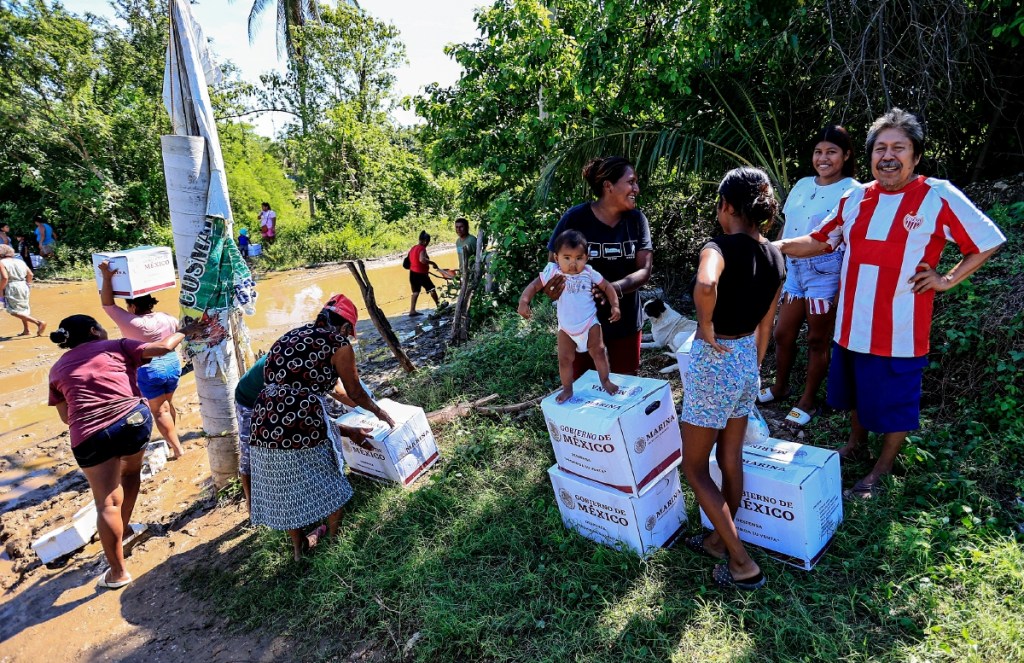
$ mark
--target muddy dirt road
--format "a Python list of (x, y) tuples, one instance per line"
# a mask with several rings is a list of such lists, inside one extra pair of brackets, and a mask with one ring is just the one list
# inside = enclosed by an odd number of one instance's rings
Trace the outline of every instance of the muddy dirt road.
[[(232, 633), (193, 597), (178, 590), (180, 573), (203, 564), (231, 564), (231, 548), (251, 534), (243, 505), (234, 502), (217, 508), (210, 482), (193, 375), (184, 376), (175, 397), (186, 455), (144, 483), (133, 521), (149, 523), (148, 537), (134, 547), (128, 565), (136, 581), (122, 591), (96, 591), (94, 581), (105, 564), (98, 541), (45, 567), (28, 545), (40, 534), (67, 523), (74, 512), (91, 501), (87, 483), (74, 462), (65, 426), (47, 404), (47, 373), (62, 351), (45, 338), (10, 336), (21, 331), (18, 321), (4, 314), (0, 318), (0, 572), (0, 661), (239, 661), (284, 660), (291, 642), (272, 633)], [(342, 291), (361, 303), (358, 289), (343, 265), (269, 275), (259, 281), (257, 315), (246, 318), (254, 349), (266, 348), (286, 330), (310, 320), (331, 293)], [(395, 260), (368, 264), (377, 299), (414, 356), (435, 356), (445, 319), (408, 318), (408, 272)], [(103, 316), (94, 283), (41, 283), (32, 290), (32, 310), (54, 329), (61, 318), (74, 312), (93, 315), (117, 337), (116, 327)], [(361, 309), (358, 347), (361, 370), (378, 390), (390, 356)], [(158, 292), (159, 309), (176, 315), (176, 291)], [(456, 264), (456, 255), (435, 250), (442, 267)], [(434, 305), (424, 294), (419, 301), (421, 311), (428, 312)], [(364, 647), (354, 652), (355, 660), (365, 660)]]

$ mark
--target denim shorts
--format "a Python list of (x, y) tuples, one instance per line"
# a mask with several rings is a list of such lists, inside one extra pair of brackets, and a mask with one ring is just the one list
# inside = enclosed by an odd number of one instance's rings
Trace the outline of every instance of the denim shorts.
[(113, 458), (135, 455), (144, 449), (149, 441), (153, 424), (152, 415), (146, 403), (139, 403), (131, 411), (103, 430), (99, 431), (80, 443), (71, 450), (80, 468), (89, 468), (103, 463)]
[(783, 289), (784, 294), (790, 298), (818, 299), (833, 300), (839, 291), (840, 277), (844, 253), (840, 251), (809, 258), (796, 259), (786, 258), (787, 274)]
[(703, 340), (695, 339), (691, 348), (689, 368), (684, 377), (684, 393), (682, 415), (682, 421), (696, 426), (721, 430), (725, 428), (729, 419), (747, 417), (752, 409), (759, 385), (759, 373), (757, 363), (757, 350), (754, 334), (735, 340), (718, 339), (718, 344), (731, 348), (730, 352), (718, 352)]
[(251, 475), (250, 446), (252, 409), (241, 404), (236, 401), (235, 408), (239, 431), (239, 474), (246, 476)]
[(829, 370), (827, 386), (827, 401), (830, 406), (842, 410), (856, 409), (860, 424), (869, 431), (880, 434), (915, 430), (920, 427), (919, 416), (923, 371), (928, 362), (927, 357), (890, 357), (854, 352), (833, 343), (833, 349)]
[(137, 372), (137, 384), (143, 396), (148, 399), (153, 399), (163, 395), (172, 393), (176, 390), (181, 374), (181, 367), (176, 353), (172, 352), (165, 355), (154, 358), (147, 364), (140, 367)]

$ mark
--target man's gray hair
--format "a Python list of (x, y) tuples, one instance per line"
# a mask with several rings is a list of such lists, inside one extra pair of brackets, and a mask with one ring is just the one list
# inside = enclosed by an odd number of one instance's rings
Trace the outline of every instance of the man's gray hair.
[(874, 121), (867, 133), (866, 146), (866, 153), (869, 159), (878, 135), (883, 131), (889, 129), (896, 129), (901, 131), (912, 141), (915, 157), (921, 157), (924, 152), (924, 129), (916, 116), (897, 107), (895, 107)]

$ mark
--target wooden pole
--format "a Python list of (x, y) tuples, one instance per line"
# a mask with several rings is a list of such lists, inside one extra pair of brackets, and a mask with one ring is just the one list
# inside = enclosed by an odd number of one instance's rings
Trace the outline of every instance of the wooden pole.
[(414, 372), (416, 368), (404, 351), (386, 316), (381, 309), (377, 306), (373, 289), (366, 274), (365, 267), (362, 260), (345, 262), (359, 287), (370, 318), (378, 331), (394, 354), (403, 370), (410, 373)]
[(470, 269), (471, 257), (464, 246), (463, 251), (462, 262), (466, 267), (466, 273), (462, 274), (459, 293), (456, 304), (449, 341), (450, 345), (457, 346), (468, 341), (469, 333), (469, 311), (472, 297), (479, 285), (484, 273), (483, 248), (486, 242), (486, 235), (481, 228), (478, 234), (477, 251), (475, 258)]

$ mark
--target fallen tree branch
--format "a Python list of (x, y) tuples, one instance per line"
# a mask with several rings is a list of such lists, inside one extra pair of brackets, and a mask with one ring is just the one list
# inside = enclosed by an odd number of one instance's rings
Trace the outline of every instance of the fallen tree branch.
[(525, 402), (507, 405), (488, 406), (488, 403), (498, 398), (498, 394), (493, 394), (478, 400), (450, 405), (442, 409), (431, 412), (426, 415), (429, 424), (441, 424), (448, 423), (456, 418), (463, 417), (471, 413), (475, 413), (487, 416), (494, 416), (524, 412), (538, 405), (545, 396), (540, 396)]

